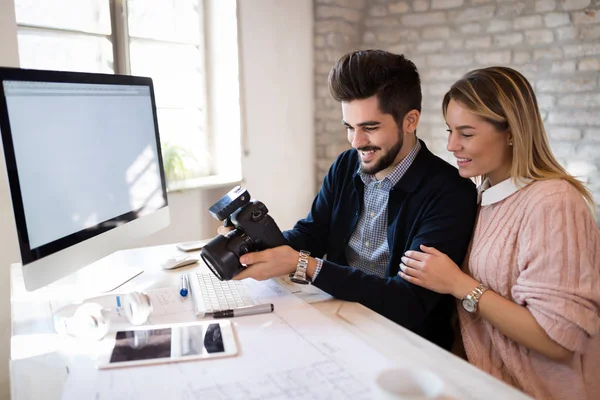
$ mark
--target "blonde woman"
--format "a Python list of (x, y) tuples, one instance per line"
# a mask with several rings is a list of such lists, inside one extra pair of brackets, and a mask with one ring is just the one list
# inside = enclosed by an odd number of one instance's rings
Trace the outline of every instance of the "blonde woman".
[(464, 346), (469, 362), (538, 399), (600, 399), (600, 233), (593, 217), (594, 202), (586, 188), (563, 169), (552, 155), (532, 87), (519, 72), (506, 67), (491, 67), (470, 72), (452, 86), (443, 101), (443, 111), (449, 133), (447, 149), (456, 157), (461, 177), (480, 179), (480, 208), (464, 272), (444, 254), (431, 247), (421, 246), (421, 251), (407, 251), (402, 259), (399, 275), (413, 284), (441, 293), (449, 293), (459, 300), (459, 317)]

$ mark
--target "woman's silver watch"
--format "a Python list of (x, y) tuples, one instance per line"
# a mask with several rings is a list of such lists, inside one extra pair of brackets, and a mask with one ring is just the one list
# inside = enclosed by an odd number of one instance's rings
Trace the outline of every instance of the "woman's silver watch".
[(467, 312), (472, 313), (477, 312), (479, 299), (487, 289), (483, 284), (479, 284), (475, 289), (464, 297), (461, 302), (462, 306)]
[(306, 273), (308, 265), (309, 258), (310, 256), (310, 252), (301, 250), (299, 252), (299, 259), (297, 264), (296, 271), (292, 273), (290, 273), (289, 277), (292, 282), (300, 284), (307, 284), (311, 282), (307, 279), (307, 275)]

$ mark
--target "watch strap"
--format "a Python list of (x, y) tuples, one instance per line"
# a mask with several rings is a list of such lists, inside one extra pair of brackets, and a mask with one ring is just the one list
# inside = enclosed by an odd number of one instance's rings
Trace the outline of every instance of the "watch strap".
[(472, 295), (473, 299), (478, 303), (480, 298), (486, 290), (489, 290), (482, 284), (480, 284), (473, 290)]
[(310, 283), (307, 277), (306, 270), (307, 272), (308, 263), (310, 255), (310, 252), (303, 250), (299, 250), (299, 256), (298, 261), (295, 272), (290, 273), (289, 277), (292, 282), (302, 284), (306, 284)]
[(488, 290), (488, 288), (482, 284), (480, 283), (477, 287), (463, 298), (463, 302), (465, 300), (470, 300), (473, 304), (474, 307), (472, 313), (476, 312), (478, 308), (478, 304), (480, 299), (484, 292)]

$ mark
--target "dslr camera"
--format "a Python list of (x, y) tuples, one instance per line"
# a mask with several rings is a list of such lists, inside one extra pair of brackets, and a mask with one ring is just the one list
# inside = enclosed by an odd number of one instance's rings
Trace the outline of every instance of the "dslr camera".
[(246, 253), (263, 250), (287, 244), (286, 240), (272, 217), (268, 215), (268, 209), (262, 202), (250, 199), (250, 195), (246, 189), (240, 186), (236, 186), (218, 201), (209, 208), (210, 215), (221, 221), (225, 221), (224, 226), (235, 226), (235, 228), (225, 236), (219, 235), (203, 247), (201, 255), (206, 264), (219, 280), (230, 280), (245, 267), (239, 262), (239, 258)]

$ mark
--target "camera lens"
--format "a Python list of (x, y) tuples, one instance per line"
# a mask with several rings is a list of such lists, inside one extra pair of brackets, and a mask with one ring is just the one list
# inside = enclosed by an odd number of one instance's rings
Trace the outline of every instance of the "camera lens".
[(204, 246), (201, 252), (201, 256), (209, 268), (219, 280), (230, 280), (243, 268), (238, 259), (243, 255), (254, 250), (254, 244), (250, 238), (244, 233), (238, 229), (235, 229), (226, 236), (219, 235)]

